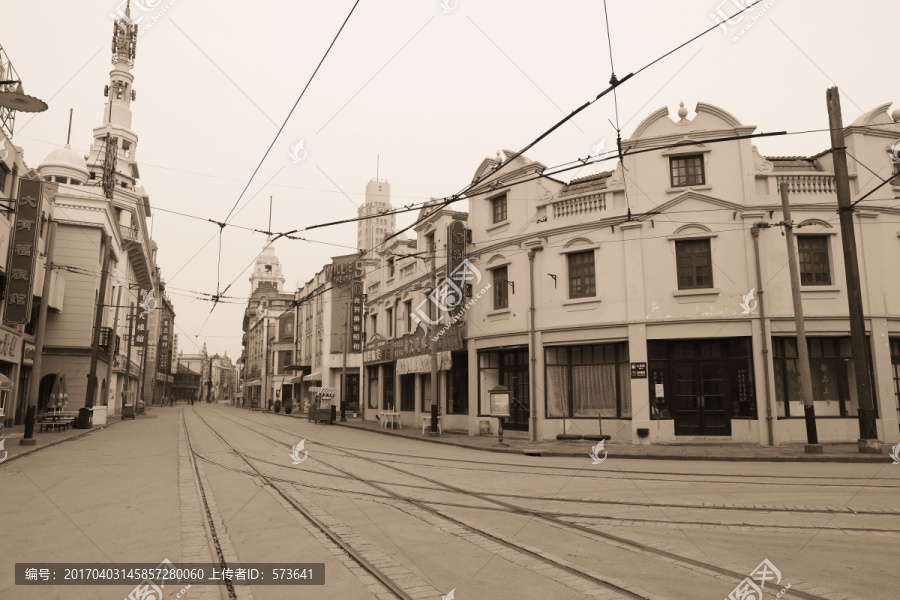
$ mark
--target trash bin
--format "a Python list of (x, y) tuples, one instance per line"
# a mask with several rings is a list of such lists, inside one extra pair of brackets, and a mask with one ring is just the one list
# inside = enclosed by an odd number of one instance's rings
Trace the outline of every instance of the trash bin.
[(82, 407), (73, 423), (73, 428), (84, 429), (88, 429), (92, 427), (92, 421), (93, 413), (91, 409), (84, 407)]

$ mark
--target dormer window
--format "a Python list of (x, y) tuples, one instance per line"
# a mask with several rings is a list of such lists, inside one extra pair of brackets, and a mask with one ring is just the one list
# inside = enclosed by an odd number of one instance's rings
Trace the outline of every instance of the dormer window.
[(265, 265), (264, 268), (266, 274), (271, 274), (272, 272), (272, 266), (270, 265)]
[(674, 156), (670, 158), (670, 167), (671, 187), (677, 187), (696, 186), (705, 184), (705, 173), (703, 161), (703, 155), (699, 154), (698, 155)]

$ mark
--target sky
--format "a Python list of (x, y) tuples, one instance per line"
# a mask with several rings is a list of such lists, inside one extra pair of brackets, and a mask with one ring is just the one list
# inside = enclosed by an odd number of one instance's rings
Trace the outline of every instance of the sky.
[[(737, 13), (741, 0), (683, 0), (679, 2), (608, 0), (609, 38), (603, 3), (596, 0), (361, 0), (278, 137), (281, 127), (356, 0), (240, 2), (236, 0), (138, 0), (131, 11), (142, 31), (136, 53), (132, 128), (139, 136), (136, 154), (144, 187), (154, 209), (151, 234), (159, 246), (158, 262), (175, 306), (179, 349), (189, 353), (206, 342), (209, 351), (240, 356), (242, 319), (252, 268), (266, 235), (226, 226), (219, 253), (218, 226), (200, 219), (224, 220), (236, 204), (231, 224), (280, 232), (295, 230), (310, 242), (280, 239), (275, 244), (289, 291), (311, 278), (331, 257), (356, 251), (356, 223), (302, 231), (308, 226), (356, 217), (368, 181), (377, 176), (390, 182), (395, 207), (457, 193), (470, 182), (480, 162), (500, 149), (517, 150), (607, 87), (613, 68), (620, 80), (715, 24), (714, 15)], [(526, 156), (550, 167), (588, 156), (596, 145), (614, 148), (617, 99), (619, 128), (626, 139), (651, 112), (666, 106), (674, 119), (682, 100), (692, 115), (698, 100), (719, 106), (760, 131), (802, 131), (827, 128), (826, 88), (836, 85), (841, 91), (845, 124), (884, 102), (900, 103), (900, 83), (892, 70), (900, 5), (894, 0), (863, 0), (859, 2), (768, 0), (748, 9), (739, 22), (717, 28), (646, 69), (533, 147)], [(0, 23), (0, 41), (23, 81), (26, 92), (48, 102), (48, 112), (19, 115), (13, 141), (24, 149), (28, 166), (37, 167), (48, 153), (65, 144), (70, 109), (74, 109), (72, 147), (87, 154), (94, 126), (100, 126), (109, 74), (114, 11), (125, 6), (112, 0), (49, 1), (6, 3)], [(757, 139), (762, 155), (812, 155), (830, 146), (826, 132)], [(230, 305), (195, 300), (197, 293), (213, 294), (229, 285)], [(396, 218), (400, 228), (413, 222), (414, 212)]]

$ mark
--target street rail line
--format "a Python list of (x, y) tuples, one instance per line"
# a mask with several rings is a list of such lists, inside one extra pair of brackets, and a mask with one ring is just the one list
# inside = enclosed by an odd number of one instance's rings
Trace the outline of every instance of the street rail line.
[[(562, 528), (631, 548), (705, 571), (714, 573), (739, 581), (746, 577), (746, 574), (681, 555), (613, 534), (575, 523), (568, 522), (557, 517), (521, 507), (493, 498), (488, 495), (470, 491), (394, 466), (388, 461), (383, 461), (367, 456), (363, 456), (335, 445), (315, 440), (310, 440), (321, 446), (344, 453), (350, 457), (367, 461), (448, 490), (453, 490), (504, 507), (510, 511), (526, 516), (530, 516)], [(320, 462), (347, 474), (354, 479), (388, 493), (396, 498), (420, 506), (425, 506), (422, 501), (404, 496), (330, 465), (321, 459), (315, 458)], [(272, 437), (253, 428), (228, 418), (219, 410), (219, 416), (245, 428), (280, 445), (290, 444)], [(796, 588), (791, 590), (793, 596), (807, 600), (828, 600), (825, 598)], [(276, 430), (296, 437), (296, 432), (291, 432), (275, 426), (269, 426)], [(243, 417), (237, 417), (260, 426), (265, 424)], [(438, 512), (429, 507), (429, 511)], [(453, 518), (437, 513), (446, 518)]]

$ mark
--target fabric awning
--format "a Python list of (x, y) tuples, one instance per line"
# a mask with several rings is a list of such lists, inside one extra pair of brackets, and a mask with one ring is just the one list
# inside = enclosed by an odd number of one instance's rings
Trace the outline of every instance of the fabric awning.
[(317, 373), (313, 373), (309, 375), (307, 375), (303, 377), (303, 381), (322, 381), (322, 374), (323, 373), (319, 372)]
[(261, 384), (261, 379), (257, 379), (249, 382), (245, 382), (244, 386), (260, 386)]
[(303, 382), (304, 378), (303, 376), (299, 376), (292, 378), (289, 383), (295, 384), (299, 384)]
[(6, 376), (0, 373), (0, 389), (11, 389), (13, 386), (13, 382)]
[[(431, 355), (421, 355), (399, 359), (396, 363), (396, 374), (427, 373), (431, 372)], [(438, 352), (438, 369), (447, 371), (451, 369), (452, 364), (451, 353), (448, 351)]]
[(321, 395), (322, 396), (335, 396), (337, 391), (333, 388), (325, 387), (310, 387), (309, 391), (312, 393)]

